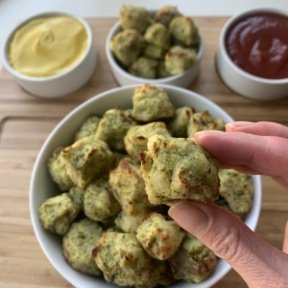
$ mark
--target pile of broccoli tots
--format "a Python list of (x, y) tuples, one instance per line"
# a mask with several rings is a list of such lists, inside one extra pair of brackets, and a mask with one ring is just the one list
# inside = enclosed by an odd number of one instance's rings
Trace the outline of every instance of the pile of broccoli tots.
[(169, 6), (165, 6), (155, 13), (149, 13), (145, 8), (126, 5), (121, 8), (120, 15), (121, 29), (114, 36), (110, 44), (110, 49), (120, 65), (130, 73), (138, 77), (152, 79), (167, 77), (182, 73), (191, 67), (194, 63), (196, 59), (200, 41), (198, 29), (190, 18), (184, 16), (178, 11), (176, 7)]
[[(102, 115), (90, 115), (75, 134), (73, 143), (66, 147), (58, 147), (48, 161), (48, 170), (55, 184), (55, 196), (48, 199), (39, 206), (39, 217), (43, 228), (62, 237), (63, 254), (67, 262), (77, 271), (103, 278), (108, 282), (121, 286), (128, 286), (140, 288), (151, 288), (160, 285), (168, 286), (180, 280), (198, 283), (209, 277), (215, 269), (217, 264), (216, 256), (197, 239), (186, 233), (167, 214), (168, 204), (178, 199), (190, 199), (206, 203), (217, 202), (242, 218), (250, 211), (252, 198), (252, 184), (249, 176), (232, 170), (219, 170), (217, 161), (194, 141), (192, 136), (195, 132), (208, 129), (224, 130), (224, 122), (213, 117), (208, 111), (196, 112), (193, 107), (175, 107), (165, 90), (148, 84), (136, 88), (132, 96), (133, 108), (124, 110), (117, 108), (108, 110)], [(169, 17), (163, 17), (163, 21), (169, 22)]]

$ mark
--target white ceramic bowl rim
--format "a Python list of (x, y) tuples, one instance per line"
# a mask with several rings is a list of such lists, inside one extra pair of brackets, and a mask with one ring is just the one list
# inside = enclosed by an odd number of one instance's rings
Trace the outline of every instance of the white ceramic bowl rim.
[[(193, 69), (193, 65), (188, 69), (182, 73), (175, 75), (167, 77), (156, 79), (148, 79), (135, 76), (129, 73), (118, 64), (110, 48), (110, 43), (113, 37), (121, 28), (121, 22), (117, 21), (112, 28), (109, 33), (106, 39), (105, 50), (106, 48), (106, 54), (109, 61), (117, 70), (120, 74), (124, 75), (129, 78), (133, 81), (140, 81), (144, 79), (148, 81), (152, 84), (164, 84), (171, 81), (175, 80), (179, 78), (183, 75), (188, 73)], [(200, 39), (200, 44), (197, 53), (196, 61), (195, 62), (200, 60), (203, 56), (204, 50), (204, 42), (203, 37), (200, 31), (198, 31)]]
[[(67, 275), (68, 273), (50, 254), (49, 246), (47, 248), (44, 243), (46, 238), (53, 235), (43, 235), (39, 229), (39, 222), (37, 210), (34, 205), (35, 197), (35, 185), (37, 178), (37, 168), (41, 165), (42, 157), (49, 144), (60, 130), (64, 123), (74, 118), (83, 109), (109, 95), (110, 94), (136, 88), (140, 84), (135, 84), (133, 85), (125, 86), (118, 88), (116, 88), (106, 91), (91, 98), (80, 105), (73, 110), (63, 118), (48, 136), (37, 157), (34, 165), (31, 178), (29, 192), (29, 207), (31, 220), (34, 232), (43, 252), (57, 271), (67, 280), (74, 285), (77, 285), (78, 281), (75, 275), (80, 273), (71, 268), (74, 273)], [(222, 115), (228, 122), (234, 120), (223, 109), (211, 101), (192, 91), (183, 88), (160, 84), (161, 85), (156, 85), (164, 89), (169, 89), (173, 94), (173, 91), (182, 92), (184, 95), (188, 93), (196, 99), (193, 100), (204, 103), (205, 106), (210, 106), (210, 109), (214, 109), (216, 113), (221, 113)], [(258, 188), (257, 198), (254, 198), (251, 217), (244, 222), (254, 231), (257, 225), (261, 208), (262, 194), (261, 176), (253, 175), (253, 186)], [(196, 284), (190, 283), (182, 283), (179, 287), (188, 288), (205, 288), (209, 287), (217, 282), (227, 274), (231, 268), (227, 263), (221, 260), (221, 270), (218, 270), (217, 275), (212, 276), (201, 283)], [(93, 283), (93, 287), (102, 287), (102, 285), (98, 286), (96, 278), (95, 285)], [(61, 255), (57, 255), (59, 258)], [(217, 268), (220, 264), (219, 262)]]
[[(50, 12), (45, 12), (34, 15), (22, 21), (11, 30), (5, 40), (2, 53), (2, 61), (6, 69), (13, 75), (17, 78), (24, 80), (39, 82), (50, 80), (58, 79), (68, 74), (73, 71), (84, 61), (86, 57), (93, 45), (92, 40), (93, 39), (92, 35), (92, 31), (89, 25), (83, 18), (69, 13), (58, 11), (48, 11)], [(19, 28), (32, 20), (42, 17), (48, 17), (50, 16), (67, 16), (73, 18), (82, 24), (87, 34), (87, 47), (80, 60), (70, 68), (58, 74), (50, 76), (44, 77), (38, 77), (28, 76), (18, 72), (11, 65), (8, 56), (9, 46), (13, 36)]]
[(244, 11), (239, 13), (234, 16), (233, 16), (226, 22), (221, 31), (220, 36), (220, 48), (223, 53), (223, 56), (228, 64), (240, 74), (245, 77), (253, 80), (256, 82), (264, 83), (267, 84), (276, 85), (288, 83), (288, 78), (280, 79), (270, 79), (256, 76), (252, 74), (247, 72), (236, 65), (232, 60), (228, 54), (227, 50), (226, 49), (225, 41), (227, 33), (232, 25), (239, 20), (253, 14), (261, 12), (269, 12), (278, 14), (286, 16), (288, 20), (288, 11), (284, 11), (276, 8), (262, 7), (264, 8), (258, 8)]

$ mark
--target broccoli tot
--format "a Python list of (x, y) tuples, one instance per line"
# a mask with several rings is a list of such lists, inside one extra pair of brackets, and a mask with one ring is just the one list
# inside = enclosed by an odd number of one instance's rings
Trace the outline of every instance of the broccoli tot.
[(170, 75), (174, 75), (179, 74), (184, 72), (192, 66), (196, 60), (197, 57), (197, 53), (195, 49), (188, 48), (184, 48), (180, 46), (174, 46), (169, 49), (165, 56), (165, 67), (168, 72)]
[(120, 162), (117, 168), (110, 172), (109, 183), (111, 187), (113, 195), (117, 199), (121, 206), (124, 211), (129, 215), (135, 215), (140, 214), (150, 209), (151, 205), (148, 200), (145, 191), (145, 185), (141, 174), (140, 173), (140, 167), (135, 162), (128, 158), (123, 158)]
[(134, 120), (130, 117), (123, 111), (119, 109), (108, 109), (105, 113), (99, 123), (95, 136), (96, 139), (101, 140), (105, 142), (113, 149), (119, 151), (124, 150), (124, 137), (130, 127), (136, 124)]
[(150, 58), (158, 60), (163, 58), (165, 54), (165, 50), (163, 48), (156, 46), (152, 44), (146, 44), (145, 48), (143, 52), (144, 56)]
[(103, 273), (105, 280), (120, 286), (127, 286), (151, 288), (155, 287), (159, 284), (166, 285), (172, 284), (173, 279), (171, 279), (167, 264), (156, 260), (148, 256), (136, 238), (135, 234), (131, 233), (123, 233), (111, 231), (105, 232), (97, 243), (96, 248), (92, 251), (97, 265)]
[(81, 208), (82, 211), (83, 209), (84, 193), (84, 189), (76, 187), (75, 185), (74, 187), (72, 187), (69, 191), (69, 195), (74, 202), (75, 203)]
[(120, 11), (120, 16), (121, 26), (125, 29), (132, 29), (136, 30), (141, 33), (145, 31), (148, 26), (152, 21), (152, 20), (147, 10), (141, 7), (136, 7), (129, 5), (123, 5)]
[(164, 122), (153, 122), (143, 125), (137, 125), (130, 128), (127, 133), (124, 139), (125, 144), (125, 148), (127, 152), (132, 158), (137, 159), (139, 158), (139, 152), (143, 151), (147, 149), (147, 144), (149, 136), (156, 135), (156, 134), (166, 136), (170, 136), (170, 133), (168, 131)]
[(91, 116), (84, 122), (78, 131), (75, 136), (74, 141), (77, 141), (85, 137), (87, 137), (94, 136), (100, 120), (100, 118), (95, 116)]
[(173, 18), (172, 22), (171, 20), (169, 27), (169, 30), (178, 43), (185, 46), (192, 46), (197, 47), (199, 44), (199, 38), (198, 29), (190, 18), (182, 16), (178, 16), (178, 17)]
[(67, 191), (74, 186), (74, 184), (71, 179), (67, 172), (66, 168), (67, 162), (62, 152), (63, 148), (58, 147), (60, 148), (55, 149), (52, 155), (48, 161), (48, 170), (51, 176), (51, 177), (61, 191)]
[(182, 16), (176, 7), (167, 5), (167, 6), (162, 7), (160, 10), (158, 10), (155, 16), (156, 21), (161, 23), (167, 27), (169, 27), (170, 24), (173, 19), (178, 16)]
[(145, 38), (146, 42), (152, 44), (156, 46), (164, 49), (168, 49), (170, 45), (171, 38), (170, 37), (170, 33), (169, 31), (163, 24), (159, 23), (155, 23), (150, 26), (147, 29), (144, 35), (144, 40)]
[(252, 204), (252, 185), (251, 176), (244, 173), (239, 172), (233, 169), (224, 169), (219, 171), (220, 184), (220, 188), (219, 193), (226, 201), (228, 205), (232, 212), (241, 217), (243, 217), (250, 211)]
[(76, 187), (85, 188), (92, 179), (99, 177), (101, 173), (108, 172), (111, 166), (113, 165), (114, 157), (108, 146), (105, 142), (87, 137), (79, 140), (72, 145), (65, 148), (61, 151), (66, 162), (65, 167), (68, 175)]
[(143, 221), (148, 217), (150, 212), (145, 211), (145, 212), (137, 214), (138, 215), (129, 215), (124, 211), (122, 210), (117, 216), (114, 221), (115, 224), (117, 228), (124, 232), (129, 233), (136, 233), (137, 228), (138, 228)]
[(141, 225), (138, 227), (136, 236), (138, 240), (141, 244), (145, 250), (151, 257), (161, 260), (165, 260), (169, 258), (176, 252), (182, 241), (185, 235), (185, 233), (181, 231), (180, 227), (172, 220), (165, 219), (165, 217), (158, 213), (152, 213), (147, 219), (143, 221)]
[(99, 160), (99, 165), (101, 165), (101, 158), (105, 157), (104, 158), (108, 161), (104, 162), (108, 165), (111, 161), (112, 154), (109, 150), (105, 151), (108, 147), (105, 143), (101, 141), (101, 142), (88, 137), (84, 137), (70, 146), (64, 148), (60, 148), (55, 152), (53, 154), (51, 158), (49, 159), (48, 164), (49, 171), (53, 179), (58, 185), (60, 189), (66, 191), (76, 185), (80, 188), (83, 188), (90, 180), (94, 176), (96, 176), (97, 169), (93, 170), (91, 168), (95, 160)]
[(187, 131), (188, 137), (194, 136), (193, 135), (193, 134), (199, 131), (208, 130), (218, 130), (225, 131), (225, 123), (223, 120), (213, 117), (208, 111), (204, 111), (202, 112), (194, 113), (190, 119), (188, 124)]
[(167, 70), (165, 64), (165, 62), (163, 61), (159, 61), (157, 74), (158, 76), (158, 78), (165, 78), (171, 76)]
[(75, 220), (80, 210), (80, 206), (73, 202), (68, 193), (65, 193), (49, 198), (41, 204), (38, 210), (40, 221), (43, 228), (53, 233), (60, 235), (64, 235), (68, 230), (71, 224)]
[(154, 135), (149, 138), (147, 146), (149, 151), (140, 152), (141, 166), (141, 170), (144, 180), (149, 201), (153, 204), (167, 204), (174, 200), (187, 199), (205, 202), (213, 202), (218, 198), (219, 192), (219, 186), (218, 169), (216, 162), (208, 152), (191, 139), (177, 138), (169, 138), (159, 135)]
[(100, 276), (101, 272), (97, 266), (92, 256), (92, 252), (97, 242), (100, 238), (103, 233), (102, 229), (97, 223), (86, 218), (72, 224), (68, 232), (64, 235), (62, 243), (63, 249), (63, 254), (67, 262), (76, 270), (91, 275)]
[(204, 280), (210, 276), (215, 269), (217, 264), (216, 257), (213, 252), (206, 247), (197, 239), (187, 234), (186, 238), (185, 238), (177, 252), (168, 260), (170, 264), (173, 274), (176, 279), (183, 280), (190, 282), (198, 283)]
[(187, 132), (187, 130), (190, 119), (195, 112), (194, 108), (185, 106), (176, 109), (175, 117), (171, 120), (168, 123), (168, 129), (172, 135), (172, 136), (177, 137), (187, 138), (188, 137)]
[(135, 119), (142, 122), (149, 122), (160, 119), (173, 117), (175, 112), (175, 108), (164, 89), (148, 84), (144, 84), (136, 88), (133, 95), (132, 99), (133, 103), (133, 110), (132, 114)]
[(107, 180), (104, 178), (100, 178), (89, 184), (85, 191), (84, 196), (84, 212), (87, 217), (92, 220), (102, 222), (107, 222), (120, 211), (120, 205), (113, 196)]
[(113, 38), (110, 44), (110, 48), (112, 52), (116, 58), (124, 67), (128, 67), (134, 63), (137, 59), (142, 51), (144, 47), (144, 40), (141, 34), (140, 34), (136, 31), (135, 30), (127, 29), (116, 34)]
[(158, 61), (154, 59), (152, 59), (145, 57), (140, 57), (130, 66), (129, 71), (132, 75), (136, 75), (135, 76), (149, 79), (153, 79), (156, 78), (157, 74), (158, 66)]

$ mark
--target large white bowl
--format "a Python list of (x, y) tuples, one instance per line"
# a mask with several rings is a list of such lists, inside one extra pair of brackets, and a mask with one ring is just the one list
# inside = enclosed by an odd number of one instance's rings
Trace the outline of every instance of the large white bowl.
[[(93, 35), (92, 30), (88, 23), (83, 19), (71, 14), (60, 12), (46, 12), (38, 14), (32, 16), (18, 24), (9, 34), (5, 42), (2, 52), (2, 61), (4, 66), (15, 79), (22, 88), (32, 94), (44, 98), (57, 98), (71, 93), (82, 87), (92, 76), (95, 70), (97, 59), (96, 49), (93, 43)], [(22, 74), (15, 70), (10, 63), (8, 55), (9, 53), (9, 48), (11, 40), (14, 34), (21, 26), (34, 19), (49, 16), (67, 16), (73, 18), (82, 24), (87, 34), (88, 41), (87, 48), (79, 62), (66, 71), (52, 76), (42, 77), (33, 77)]]
[(273, 8), (259, 8), (242, 12), (230, 18), (221, 30), (219, 41), (219, 47), (216, 56), (216, 64), (218, 72), (223, 81), (227, 86), (240, 95), (257, 100), (274, 100), (288, 96), (288, 78), (280, 79), (269, 79), (256, 76), (245, 71), (236, 65), (231, 59), (227, 51), (225, 41), (227, 34), (234, 23), (252, 14), (268, 12), (279, 14), (288, 17), (287, 11), (283, 11)]
[[(62, 254), (61, 243), (61, 239), (44, 230), (41, 225), (37, 213), (39, 205), (47, 199), (57, 193), (57, 189), (50, 177), (47, 170), (47, 159), (51, 156), (52, 152), (56, 147), (68, 145), (72, 142), (74, 134), (88, 115), (95, 114), (101, 115), (108, 109), (116, 107), (127, 108), (132, 107), (132, 95), (136, 85), (131, 86), (116, 88), (95, 96), (82, 104), (67, 115), (55, 128), (49, 136), (40, 151), (34, 166), (31, 179), (29, 200), (32, 223), (37, 239), (43, 251), (51, 263), (60, 274), (75, 287), (95, 288), (96, 287), (116, 287), (99, 279), (77, 272), (67, 264)], [(209, 110), (212, 115), (228, 122), (233, 120), (227, 113), (214, 103), (199, 95), (191, 91), (181, 88), (165, 85), (158, 85), (167, 91), (171, 99), (176, 106), (191, 105), (198, 111)], [(253, 230), (255, 230), (260, 213), (262, 192), (261, 187), (261, 180), (260, 176), (253, 176), (254, 192), (254, 197), (253, 206), (245, 221), (248, 226)], [(172, 286), (176, 288), (208, 288), (218, 281), (230, 270), (230, 266), (220, 259), (216, 271), (206, 280), (198, 284), (193, 284), (185, 282), (180, 282)]]
[(163, 78), (155, 79), (148, 79), (132, 75), (121, 67), (116, 60), (110, 48), (110, 43), (113, 38), (121, 29), (121, 25), (119, 21), (112, 27), (106, 39), (105, 50), (108, 61), (110, 65), (111, 70), (114, 76), (118, 83), (122, 86), (128, 85), (145, 83), (158, 84), (162, 84), (173, 85), (186, 88), (195, 80), (200, 71), (204, 50), (204, 41), (202, 36), (199, 31), (200, 43), (195, 62), (191, 67), (182, 73), (176, 75)]

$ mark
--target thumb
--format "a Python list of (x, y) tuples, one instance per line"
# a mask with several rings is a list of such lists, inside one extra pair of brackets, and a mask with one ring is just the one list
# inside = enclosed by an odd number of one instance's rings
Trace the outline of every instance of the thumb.
[(268, 287), (288, 287), (287, 270), (288, 272), (288, 255), (283, 253), (278, 249), (269, 244), (255, 234), (238, 218), (219, 206), (213, 205), (206, 205), (201, 203), (189, 201), (182, 201), (174, 204), (169, 210), (169, 214), (174, 220), (180, 226), (191, 234), (195, 236), (209, 248), (219, 257), (223, 259), (233, 267), (237, 271), (250, 287), (266, 287), (267, 283), (272, 284)]

